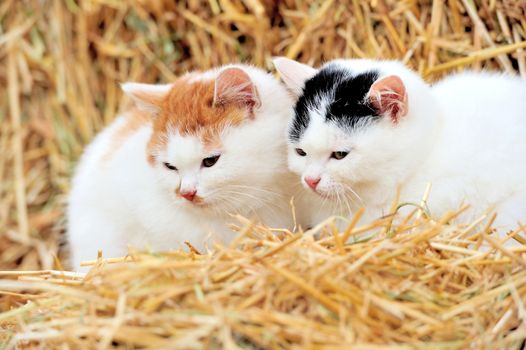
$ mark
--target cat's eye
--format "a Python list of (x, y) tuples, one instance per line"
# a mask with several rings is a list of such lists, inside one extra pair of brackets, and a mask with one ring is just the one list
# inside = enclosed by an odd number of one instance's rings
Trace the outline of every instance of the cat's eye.
[(169, 163), (165, 162), (163, 164), (165, 167), (166, 168), (173, 171), (177, 171), (178, 169), (174, 166)]
[(218, 160), (220, 157), (220, 155), (218, 155), (209, 157), (203, 159), (202, 163), (203, 167), (211, 167), (216, 164)]
[(337, 151), (338, 152), (334, 152), (331, 154), (331, 158), (338, 160), (340, 160), (344, 158), (348, 155), (349, 152)]
[(305, 151), (304, 150), (300, 148), (296, 148), (295, 150), (298, 155), (303, 157), (307, 155)]

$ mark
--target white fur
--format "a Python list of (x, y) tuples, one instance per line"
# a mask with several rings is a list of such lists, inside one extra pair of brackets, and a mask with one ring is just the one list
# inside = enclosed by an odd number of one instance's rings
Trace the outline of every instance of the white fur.
[[(435, 217), (468, 203), (472, 209), (462, 219), (469, 220), (490, 210), (498, 211), (496, 226), (503, 231), (518, 228), (517, 222), (526, 223), (526, 81), (517, 77), (486, 73), (466, 73), (449, 77), (432, 87), (426, 84), (421, 78), (398, 62), (365, 60), (338, 60), (329, 63), (348, 70), (350, 75), (374, 69), (380, 71), (381, 77), (395, 74), (403, 80), (408, 96), (408, 113), (396, 124), (384, 117), (379, 123), (354, 130), (343, 130), (335, 124), (325, 122), (318, 111), (328, 101), (323, 101), (311, 111), (311, 122), (298, 143), (289, 143), (289, 168), (302, 176), (321, 176), (317, 191), (334, 202), (338, 201), (339, 213), (353, 211), (362, 206), (366, 207), (367, 217), (378, 217), (387, 213), (395, 196), (396, 187), (400, 185), (402, 202), (419, 203), (428, 183), (433, 186), (427, 206)], [(349, 150), (348, 156), (340, 160), (330, 159), (331, 152)], [(299, 147), (308, 155), (302, 158), (293, 150)]]
[(276, 68), (280, 73), (283, 80), (292, 92), (298, 95), (301, 93), (304, 86), (305, 81), (309, 79), (316, 74), (317, 70), (307, 65), (305, 65), (285, 57), (277, 57), (272, 60)]
[[(146, 125), (128, 137), (109, 159), (104, 158), (113, 146), (112, 137), (127, 117), (126, 113), (118, 117), (114, 123), (100, 133), (87, 149), (78, 166), (69, 200), (68, 217), (68, 234), (71, 246), (73, 267), (78, 268), (80, 261), (95, 258), (98, 249), (102, 249), (105, 257), (126, 255), (128, 246), (161, 250), (181, 248), (185, 240), (201, 250), (215, 240), (227, 242), (236, 235), (228, 228), (228, 224), (236, 221), (229, 215), (237, 213), (261, 220), (270, 226), (283, 228), (292, 226), (289, 206), (291, 174), (287, 171), (286, 158), (285, 130), (292, 113), (292, 103), (284, 87), (271, 76), (256, 68), (240, 65), (257, 87), (261, 104), (255, 111), (255, 116), (240, 126), (226, 128), (222, 135), (222, 149), (205, 152), (199, 140), (188, 136), (183, 137), (174, 130), (168, 137), (168, 144), (165, 150), (159, 150), (159, 163), (152, 167), (147, 161), (146, 146), (152, 132), (151, 125)], [(175, 190), (181, 184), (181, 190), (195, 187), (207, 206), (199, 206), (175, 195)], [(217, 164), (209, 168), (201, 167), (202, 159), (210, 156), (221, 150), (221, 156)], [(202, 74), (207, 79), (213, 79), (221, 70), (214, 70)], [(178, 171), (170, 171), (163, 166), (162, 161), (177, 165)]]

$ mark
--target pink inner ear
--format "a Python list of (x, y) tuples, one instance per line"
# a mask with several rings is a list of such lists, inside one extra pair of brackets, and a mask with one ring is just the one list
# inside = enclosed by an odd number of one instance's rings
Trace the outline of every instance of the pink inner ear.
[(389, 114), (394, 123), (399, 122), (399, 119), (407, 114), (407, 93), (404, 85), (402, 81), (398, 76), (393, 75), (381, 79), (375, 82), (371, 87), (368, 96), (373, 106), (382, 114)]
[(251, 112), (260, 105), (260, 102), (256, 87), (246, 72), (239, 68), (233, 67), (224, 69), (216, 78), (214, 96), (214, 105), (236, 104), (243, 107), (247, 107)]

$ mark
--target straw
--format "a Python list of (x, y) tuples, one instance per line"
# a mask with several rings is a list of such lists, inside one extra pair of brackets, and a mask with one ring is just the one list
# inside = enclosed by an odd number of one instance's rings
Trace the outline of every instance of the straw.
[[(250, 223), (239, 232), (234, 244), (213, 250), (204, 255), (196, 255), (192, 250), (152, 254), (131, 251), (131, 259), (99, 260), (87, 274), (53, 271), (4, 271), (0, 276), (12, 278), (0, 280), (1, 300), (10, 307), (0, 314), (0, 327), (10, 330), (3, 339), (8, 348), (27, 346), (49, 348), (256, 348), (273, 349), (296, 348), (403, 348), (440, 349), (495, 348), (518, 349), (526, 336), (524, 325), (526, 290), (525, 257), (501, 245), (498, 239), (485, 234), (481, 247), (466, 245), (464, 239), (456, 239), (464, 226), (443, 224), (458, 212), (434, 220), (425, 216), (393, 221), (382, 220), (362, 233), (377, 238), (339, 247), (331, 238), (330, 230), (316, 239), (309, 235), (289, 233), (274, 237), (268, 228)], [(393, 231), (389, 238), (383, 233)], [(512, 259), (502, 259), (503, 254)]]

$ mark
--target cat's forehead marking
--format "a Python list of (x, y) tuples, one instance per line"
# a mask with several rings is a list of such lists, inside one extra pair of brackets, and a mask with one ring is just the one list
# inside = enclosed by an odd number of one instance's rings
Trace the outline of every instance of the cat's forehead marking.
[(181, 135), (191, 134), (203, 136), (223, 127), (227, 124), (232, 125), (238, 125), (243, 121), (246, 113), (243, 109), (233, 105), (225, 105), (213, 106), (215, 79), (192, 80), (181, 78), (175, 82), (172, 88), (162, 104), (160, 114), (155, 124), (156, 128), (168, 129), (169, 128), (178, 130)]
[(154, 131), (149, 144), (150, 154), (158, 153), (159, 149), (165, 148), (169, 138), (176, 133), (183, 136), (192, 135), (200, 139), (206, 149), (218, 148), (220, 144), (220, 134), (225, 127), (239, 125), (246, 117), (247, 111), (235, 105), (227, 105), (213, 106), (215, 82), (213, 77), (206, 76), (202, 77), (194, 74), (181, 77), (175, 81), (170, 91), (161, 106), (160, 112), (154, 123)]
[(303, 91), (295, 107), (295, 114), (292, 125), (289, 131), (289, 138), (293, 141), (298, 141), (309, 125), (312, 114), (324, 110), (325, 122), (333, 122), (343, 128), (351, 129), (364, 123), (364, 119), (369, 119), (379, 117), (374, 109), (366, 100), (366, 96), (372, 85), (379, 77), (379, 72), (372, 70), (353, 75), (350, 70), (329, 65), (320, 70), (317, 74), (306, 82)]

